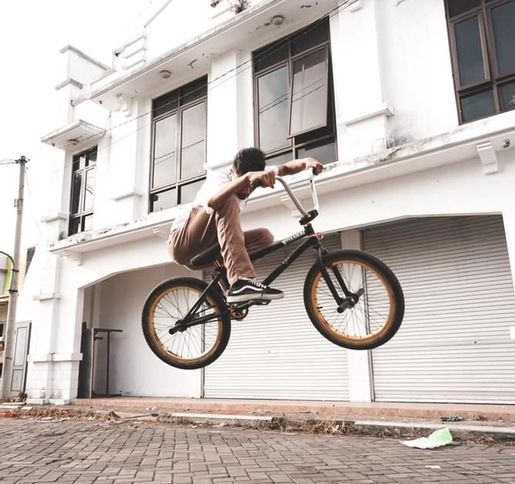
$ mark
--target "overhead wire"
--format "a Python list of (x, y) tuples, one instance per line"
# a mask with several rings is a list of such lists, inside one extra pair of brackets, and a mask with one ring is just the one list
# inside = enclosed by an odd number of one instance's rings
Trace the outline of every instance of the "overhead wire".
[[(33, 212), (29, 212), (31, 216), (32, 220), (36, 227), (38, 231), (40, 239), (42, 237), (41, 222), (38, 220)], [(27, 191), (30, 199), (33, 200), (32, 193), (30, 188), (29, 175), (29, 170), (28, 167), (25, 173), (25, 180), (27, 188)]]
[[(279, 49), (289, 44), (297, 38), (308, 33), (328, 17), (332, 17), (354, 0), (347, 0), (332, 8), (320, 16), (315, 22), (296, 33), (284, 39), (284, 41), (278, 40), (258, 54), (257, 58), (253, 57), (244, 61), (207, 82), (207, 84), (198, 87), (189, 92), (190, 95), (205, 89), (219, 81), (219, 85), (235, 77), (251, 67), (256, 60), (262, 61), (275, 53)], [(153, 107), (151, 110), (142, 113), (108, 128), (104, 132), (104, 134), (112, 133), (115, 130), (128, 124), (136, 121), (144, 117), (151, 115), (155, 110)], [(145, 124), (113, 141), (106, 146), (96, 149), (100, 152), (111, 147), (115, 144), (130, 136), (136, 134), (143, 129), (149, 126)], [(50, 172), (50, 175), (57, 173), (63, 172), (66, 167), (67, 160), (64, 166)], [(175, 104), (175, 99), (160, 106), (159, 110)], [(97, 136), (97, 134), (93, 134), (81, 140), (81, 144)], [(75, 143), (71, 142), (61, 148), (64, 152), (70, 147), (75, 146)], [(233, 76), (225, 77), (233, 74)], [(162, 157), (167, 155), (160, 155)]]

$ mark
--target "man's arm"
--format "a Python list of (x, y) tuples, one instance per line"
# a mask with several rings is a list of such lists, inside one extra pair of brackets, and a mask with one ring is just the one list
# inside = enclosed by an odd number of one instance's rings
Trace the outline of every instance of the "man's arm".
[(209, 207), (216, 210), (227, 200), (232, 196), (242, 192), (246, 198), (251, 193), (256, 186), (273, 187), (275, 180), (275, 174), (271, 171), (266, 170), (264, 171), (249, 172), (221, 186), (219, 191), (212, 196), (207, 203)]
[(309, 168), (313, 169), (314, 174), (317, 175), (321, 173), (323, 169), (322, 163), (312, 157), (309, 157), (301, 159), (293, 160), (285, 163), (278, 166), (278, 173), (280, 176), (291, 175), (298, 173)]
[(250, 187), (249, 176), (244, 175), (231, 181), (220, 187), (220, 190), (209, 199), (208, 204), (209, 207), (216, 210), (227, 200), (238, 192), (245, 188)]

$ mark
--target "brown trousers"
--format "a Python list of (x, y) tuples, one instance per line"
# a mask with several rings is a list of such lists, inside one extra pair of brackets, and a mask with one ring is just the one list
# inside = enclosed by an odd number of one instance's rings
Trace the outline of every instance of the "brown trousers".
[(202, 207), (192, 207), (189, 218), (182, 227), (172, 232), (170, 236), (168, 250), (173, 259), (180, 264), (190, 268), (191, 259), (218, 241), (221, 247), (221, 253), (227, 272), (228, 281), (231, 285), (240, 277), (255, 278), (254, 268), (248, 254), (273, 244), (273, 236), (268, 229), (262, 228), (246, 231), (242, 230), (240, 220), (240, 208), (236, 197), (232, 195), (220, 208), (209, 213)]

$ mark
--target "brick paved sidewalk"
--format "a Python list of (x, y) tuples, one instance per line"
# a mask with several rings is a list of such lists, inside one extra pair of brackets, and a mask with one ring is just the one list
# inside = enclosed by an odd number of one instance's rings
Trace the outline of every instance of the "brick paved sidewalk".
[(249, 482), (260, 483), (387, 483), (446, 482), (455, 483), (515, 483), (515, 447), (464, 444), (433, 450), (408, 449), (395, 440), (356, 436), (335, 436), (205, 427), (199, 428), (143, 422), (119, 423), (81, 420), (49, 421), (30, 419), (0, 419), (0, 483), (73, 482), (80, 483), (135, 483), (154, 482), (184, 484)]

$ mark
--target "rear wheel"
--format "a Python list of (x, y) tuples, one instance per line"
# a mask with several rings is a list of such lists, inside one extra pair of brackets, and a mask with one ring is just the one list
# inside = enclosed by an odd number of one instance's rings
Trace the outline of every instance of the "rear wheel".
[[(394, 336), (401, 324), (404, 313), (404, 297), (400, 284), (391, 270), (377, 258), (365, 252), (349, 250), (344, 250), (326, 254), (323, 259), (323, 264), (327, 274), (325, 278), (319, 263), (313, 265), (307, 276), (304, 288), (304, 299), (307, 312), (312, 322), (319, 332), (333, 343), (351, 349), (370, 349), (380, 346)], [(337, 294), (333, 294), (330, 285), (334, 288)], [(346, 287), (347, 295), (342, 286)]]
[(145, 338), (152, 351), (163, 361), (172, 366), (183, 369), (195, 369), (203, 367), (215, 361), (223, 352), (229, 340), (231, 327), (229, 314), (224, 300), (214, 289), (209, 291), (204, 302), (195, 313), (194, 318), (199, 318), (210, 315), (214, 316), (206, 322), (180, 329), (178, 321), (182, 320), (197, 301), (207, 286), (205, 282), (197, 279), (184, 277), (172, 279), (161, 284), (152, 291), (145, 304), (142, 315), (142, 327)]

